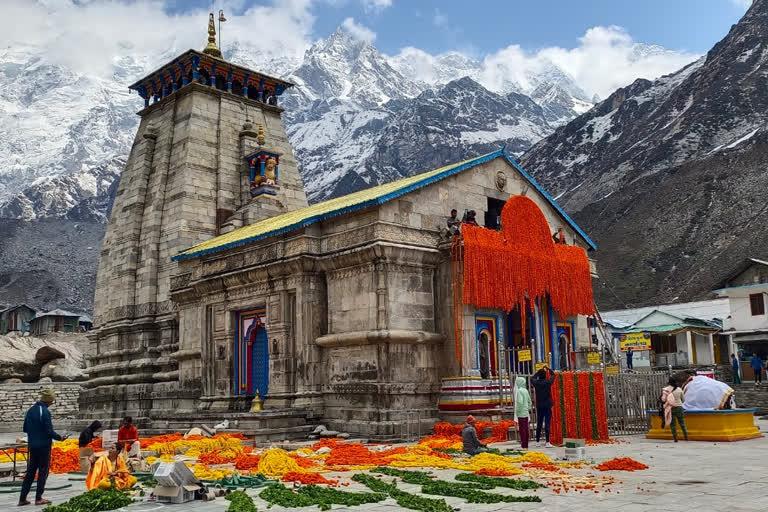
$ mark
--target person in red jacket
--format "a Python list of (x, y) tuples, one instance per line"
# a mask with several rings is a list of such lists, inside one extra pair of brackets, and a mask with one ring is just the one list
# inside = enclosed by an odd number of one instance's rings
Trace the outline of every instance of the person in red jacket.
[(126, 416), (123, 421), (123, 425), (118, 429), (118, 442), (123, 444), (128, 457), (134, 456), (139, 457), (140, 453), (139, 435), (136, 427), (132, 423), (132, 417)]

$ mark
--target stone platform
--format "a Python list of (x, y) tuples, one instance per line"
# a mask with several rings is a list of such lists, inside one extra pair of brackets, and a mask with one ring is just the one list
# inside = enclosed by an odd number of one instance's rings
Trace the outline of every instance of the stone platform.
[[(756, 426), (754, 416), (756, 409), (735, 409), (733, 410), (717, 410), (685, 411), (685, 420), (688, 433), (688, 439), (694, 441), (738, 441), (763, 437)], [(650, 439), (664, 439), (669, 440), (673, 439), (670, 427), (661, 428), (661, 419), (657, 411), (648, 411), (651, 421), (651, 428), (646, 437)], [(682, 432), (678, 427), (678, 437), (682, 440)]]

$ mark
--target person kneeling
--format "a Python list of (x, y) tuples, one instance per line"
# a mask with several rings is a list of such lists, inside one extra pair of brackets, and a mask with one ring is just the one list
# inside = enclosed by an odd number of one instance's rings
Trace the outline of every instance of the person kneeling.
[(481, 443), (478, 437), (476, 429), (474, 425), (475, 421), (474, 416), (470, 415), (466, 418), (466, 422), (461, 434), (463, 445), (463, 451), (468, 454), (473, 456), (479, 453), (488, 452), (487, 445)]
[(103, 489), (109, 489), (113, 487), (120, 489), (124, 489), (129, 488), (136, 484), (137, 479), (131, 475), (126, 466), (125, 462), (119, 455), (122, 448), (122, 443), (117, 443), (105, 454), (100, 456), (92, 465), (86, 479), (86, 486), (89, 491), (96, 488)]

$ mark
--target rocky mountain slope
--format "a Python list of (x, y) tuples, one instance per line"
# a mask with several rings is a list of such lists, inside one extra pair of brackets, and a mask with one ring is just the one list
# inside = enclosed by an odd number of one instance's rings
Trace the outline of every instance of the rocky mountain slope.
[(527, 152), (520, 160), (594, 238), (598, 246), (599, 272), (603, 279), (598, 291), (599, 305), (610, 308), (704, 298), (741, 258), (768, 256), (768, 203), (765, 196), (768, 185), (766, 145), (768, 138), (768, 0), (756, 0), (740, 22), (701, 59), (672, 74), (654, 81), (640, 80), (618, 90), (587, 113), (562, 126)]

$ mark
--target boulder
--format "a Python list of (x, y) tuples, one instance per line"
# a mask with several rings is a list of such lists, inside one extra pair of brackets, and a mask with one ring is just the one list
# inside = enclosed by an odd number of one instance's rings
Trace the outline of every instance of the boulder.
[(350, 434), (348, 433), (339, 433), (337, 437), (341, 438), (342, 439), (346, 439), (350, 438)]
[(86, 373), (69, 359), (60, 358), (52, 360), (44, 364), (40, 371), (40, 377), (47, 377), (54, 381), (61, 382), (74, 382), (87, 380), (88, 374)]
[(327, 430), (327, 427), (324, 425), (318, 425), (313, 431), (314, 434), (319, 434), (322, 432)]
[(35, 382), (40, 378), (40, 374), (43, 363), (36, 358), (39, 352), (41, 358), (66, 359), (71, 364), (80, 369), (85, 369), (85, 359), (83, 354), (89, 349), (89, 341), (85, 334), (50, 333), (44, 336), (30, 336), (0, 335), (0, 380), (16, 378), (29, 383)]
[(59, 359), (63, 359), (67, 356), (59, 350), (53, 347), (49, 346), (44, 346), (37, 350), (35, 356), (35, 360), (40, 363), (45, 363), (54, 360)]
[(4, 384), (20, 384), (24, 382), (21, 379), (17, 378), (10, 378), (3, 381), (1, 382)]
[(339, 433), (338, 431), (326, 430), (319, 433), (320, 437), (326, 438), (330, 438), (337, 437)]
[(44, 378), (40, 378), (38, 381), (39, 384), (48, 384), (52, 383), (52, 379), (49, 377), (42, 377)]

